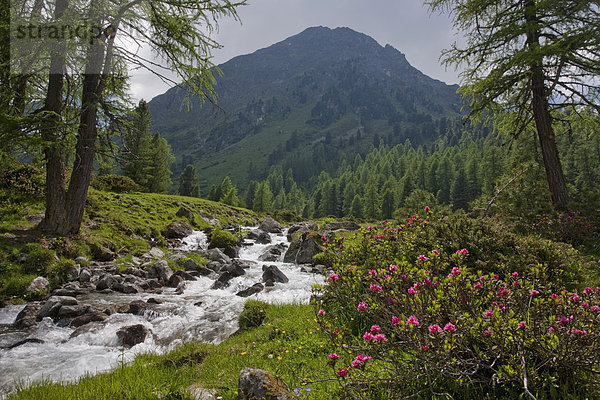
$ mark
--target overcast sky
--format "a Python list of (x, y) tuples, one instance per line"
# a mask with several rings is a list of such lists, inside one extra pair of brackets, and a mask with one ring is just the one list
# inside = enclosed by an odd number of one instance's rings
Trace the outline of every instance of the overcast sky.
[[(382, 45), (389, 44), (405, 54), (409, 63), (431, 77), (451, 84), (458, 83), (457, 72), (452, 68), (446, 70), (438, 61), (441, 51), (451, 45), (456, 39), (450, 21), (446, 15), (430, 14), (421, 0), (249, 0), (247, 5), (239, 8), (238, 12), (241, 22), (230, 19), (222, 19), (219, 23), (219, 31), (213, 37), (224, 47), (213, 54), (215, 63), (220, 64), (236, 56), (250, 53), (273, 44), (298, 33), (311, 26), (346, 27), (371, 36)], [(166, 91), (170, 86), (148, 72), (132, 71), (131, 92), (135, 100), (142, 98), (148, 100)]]

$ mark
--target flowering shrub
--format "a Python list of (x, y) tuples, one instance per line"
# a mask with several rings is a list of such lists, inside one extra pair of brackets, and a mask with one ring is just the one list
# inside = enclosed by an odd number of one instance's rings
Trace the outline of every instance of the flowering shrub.
[[(318, 321), (330, 338), (329, 362), (348, 395), (360, 398), (445, 397), (466, 398), (518, 398), (522, 395), (540, 398), (575, 398), (584, 393), (589, 397), (598, 397), (600, 363), (600, 287), (590, 286), (580, 291), (566, 290), (557, 278), (566, 275), (541, 263), (511, 271), (506, 264), (498, 265), (497, 273), (485, 257), (475, 258), (474, 254), (485, 254), (469, 247), (467, 243), (458, 243), (450, 250), (440, 242), (452, 237), (437, 236), (436, 247), (423, 248), (423, 238), (430, 225), (441, 222), (417, 219), (400, 226), (363, 230), (358, 245), (341, 247), (335, 242), (326, 249), (335, 261), (333, 274), (337, 277), (320, 290), (318, 304)], [(532, 254), (521, 255), (524, 262), (531, 261)], [(520, 257), (509, 258), (515, 266)]]
[(45, 191), (45, 176), (44, 171), (37, 166), (37, 164), (17, 164), (0, 170), (0, 188), (5, 188), (36, 198), (43, 198)]
[(533, 223), (533, 231), (551, 239), (566, 242), (575, 245), (582, 245), (591, 244), (597, 248), (600, 241), (600, 227), (598, 217), (591, 217), (583, 215), (580, 211), (573, 211), (550, 216), (543, 216)]

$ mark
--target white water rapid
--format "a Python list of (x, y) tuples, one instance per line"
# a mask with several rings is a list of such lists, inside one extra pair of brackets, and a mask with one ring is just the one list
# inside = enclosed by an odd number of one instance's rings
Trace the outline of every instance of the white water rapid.
[[(86, 374), (93, 374), (114, 369), (121, 361), (130, 362), (136, 354), (147, 352), (165, 352), (186, 341), (197, 341), (213, 343), (221, 342), (237, 330), (237, 319), (247, 299), (234, 295), (239, 291), (248, 288), (262, 279), (262, 265), (276, 265), (289, 279), (289, 283), (276, 283), (273, 289), (267, 289), (248, 298), (274, 303), (306, 303), (310, 300), (312, 284), (323, 283), (323, 276), (301, 272), (299, 266), (278, 262), (263, 262), (257, 260), (269, 245), (254, 244), (240, 249), (240, 259), (254, 262), (245, 275), (231, 279), (229, 287), (218, 290), (209, 289), (215, 281), (207, 277), (200, 277), (194, 281), (188, 281), (182, 295), (175, 294), (175, 289), (164, 287), (162, 294), (144, 293), (129, 295), (117, 293), (106, 294), (94, 292), (77, 298), (80, 304), (89, 304), (101, 309), (116, 304), (128, 304), (135, 300), (147, 300), (152, 297), (162, 302), (152, 307), (157, 312), (144, 315), (114, 313), (103, 322), (89, 324), (83, 334), (71, 338), (74, 328), (57, 326), (49, 317), (42, 320), (34, 331), (28, 335), (10, 329), (10, 325), (24, 306), (10, 306), (0, 309), (0, 348), (19, 340), (30, 338), (41, 339), (44, 343), (27, 343), (11, 349), (0, 349), (0, 396), (13, 387), (16, 381), (29, 383), (45, 379), (56, 381), (72, 381)], [(152, 331), (145, 341), (128, 349), (121, 348), (116, 332), (122, 327), (141, 323)], [(190, 251), (206, 247), (206, 236), (200, 231), (183, 240), (179, 251)], [(271, 234), (272, 244), (287, 243), (285, 233), (281, 235)]]

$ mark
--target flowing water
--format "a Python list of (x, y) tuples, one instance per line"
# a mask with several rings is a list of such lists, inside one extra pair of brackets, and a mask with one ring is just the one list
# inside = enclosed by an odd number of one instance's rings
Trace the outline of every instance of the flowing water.
[[(79, 304), (89, 304), (101, 309), (114, 304), (128, 304), (135, 300), (157, 299), (162, 303), (153, 307), (154, 311), (141, 315), (115, 313), (102, 323), (89, 324), (85, 332), (71, 339), (74, 328), (56, 326), (48, 317), (39, 323), (35, 331), (28, 335), (18, 332), (11, 332), (9, 326), (24, 306), (9, 306), (0, 310), (0, 347), (25, 338), (39, 338), (45, 343), (27, 343), (9, 350), (0, 350), (0, 393), (10, 389), (17, 380), (28, 383), (45, 379), (56, 381), (72, 381), (86, 374), (93, 374), (113, 369), (121, 363), (131, 361), (136, 354), (146, 352), (165, 352), (184, 342), (192, 340), (218, 344), (237, 330), (237, 319), (247, 299), (234, 295), (239, 291), (248, 288), (262, 279), (262, 265), (276, 265), (289, 279), (289, 284), (276, 283), (274, 288), (253, 295), (249, 298), (277, 304), (292, 303), (309, 303), (312, 285), (323, 282), (323, 276), (300, 272), (300, 267), (280, 262), (261, 262), (257, 260), (269, 245), (256, 244), (242, 248), (239, 259), (257, 262), (243, 276), (232, 279), (228, 288), (212, 290), (213, 279), (202, 277), (195, 281), (188, 281), (182, 295), (174, 294), (175, 289), (163, 288), (162, 294), (149, 293), (133, 295), (92, 293), (78, 298)], [(116, 332), (122, 327), (141, 323), (152, 331), (145, 341), (128, 349), (121, 348)], [(196, 232), (184, 240), (180, 249), (185, 252), (207, 247), (206, 236), (201, 232)], [(271, 234), (272, 244), (287, 243), (286, 236)]]

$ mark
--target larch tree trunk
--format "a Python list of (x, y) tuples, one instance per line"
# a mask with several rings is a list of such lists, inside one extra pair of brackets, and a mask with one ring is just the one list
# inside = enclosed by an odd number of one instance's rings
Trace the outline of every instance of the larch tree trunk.
[(82, 99), (74, 165), (66, 198), (66, 218), (59, 233), (66, 234), (75, 234), (79, 233), (83, 218), (85, 204), (91, 179), (96, 151), (97, 127), (97, 115), (102, 89), (101, 81), (105, 49), (104, 43), (96, 38), (90, 45), (87, 56), (87, 61), (82, 90)]
[[(50, 75), (44, 109), (46, 120), (42, 124), (42, 136), (46, 144), (45, 151), (46, 167), (46, 204), (45, 217), (39, 226), (43, 231), (56, 232), (63, 226), (65, 218), (65, 198), (66, 194), (65, 181), (65, 165), (66, 159), (64, 146), (62, 142), (61, 127), (61, 115), (63, 103), (64, 74), (66, 70), (66, 50), (64, 46), (58, 46), (51, 55)], [(57, 0), (55, 7), (55, 20), (61, 18), (68, 5), (68, 0)]]
[(530, 65), (532, 102), (532, 110), (543, 159), (548, 184), (552, 202), (556, 208), (566, 209), (569, 202), (569, 196), (556, 144), (548, 100), (548, 93), (545, 84), (545, 75), (542, 64), (543, 56), (540, 52), (540, 22), (537, 15), (536, 4), (535, 0), (526, 0), (524, 4), (525, 10), (525, 19), (527, 23), (527, 45), (532, 54), (540, 53), (537, 60)]

